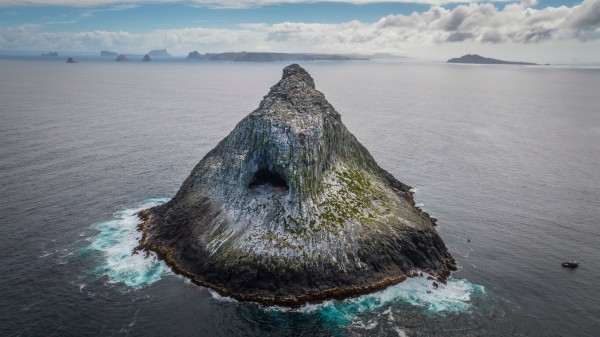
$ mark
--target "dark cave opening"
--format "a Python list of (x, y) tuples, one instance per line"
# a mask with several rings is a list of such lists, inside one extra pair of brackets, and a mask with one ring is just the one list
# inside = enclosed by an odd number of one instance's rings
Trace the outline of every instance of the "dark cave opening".
[(272, 187), (279, 189), (283, 189), (287, 190), (289, 189), (288, 185), (284, 179), (278, 174), (267, 169), (261, 169), (255, 173), (253, 178), (249, 185), (249, 188), (252, 188), (264, 185)]

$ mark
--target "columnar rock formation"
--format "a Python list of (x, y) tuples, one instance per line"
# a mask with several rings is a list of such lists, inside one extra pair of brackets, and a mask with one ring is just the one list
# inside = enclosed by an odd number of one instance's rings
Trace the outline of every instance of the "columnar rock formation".
[(303, 68), (294, 64), (284, 69), (282, 78), (263, 99), (258, 108), (238, 123), (234, 130), (198, 163), (173, 199), (165, 204), (140, 212), (143, 235), (140, 247), (157, 253), (168, 262), (175, 271), (190, 278), (196, 283), (241, 300), (257, 301), (266, 304), (295, 305), (332, 298), (342, 298), (376, 290), (401, 281), (424, 270), (444, 281), (454, 266), (454, 261), (435, 230), (435, 220), (415, 206), (409, 187), (378, 166), (370, 154), (345, 127), (339, 114), (315, 88), (314, 80)]

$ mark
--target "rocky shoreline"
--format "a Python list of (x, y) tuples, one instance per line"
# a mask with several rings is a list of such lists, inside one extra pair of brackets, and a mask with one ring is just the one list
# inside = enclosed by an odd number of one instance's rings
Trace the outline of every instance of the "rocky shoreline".
[(173, 255), (174, 249), (165, 247), (148, 240), (148, 226), (151, 215), (146, 209), (138, 213), (138, 215), (142, 221), (139, 225), (138, 228), (142, 235), (140, 242), (134, 253), (141, 251), (153, 252), (170, 267), (173, 272), (187, 278), (196, 285), (212, 289), (222, 296), (230, 297), (242, 302), (254, 302), (269, 306), (279, 306), (298, 307), (307, 304), (317, 304), (332, 299), (341, 300), (360, 296), (382, 290), (388, 287), (405, 281), (407, 278), (421, 276), (423, 272), (430, 274), (430, 278), (444, 284), (446, 283), (451, 271), (456, 271), (456, 263), (453, 257), (448, 253), (446, 257), (446, 263), (447, 269), (437, 272), (430, 269), (422, 270), (414, 270), (410, 271), (406, 274), (393, 277), (388, 277), (370, 285), (341, 288), (333, 288), (315, 293), (309, 293), (296, 296), (292, 295), (288, 296), (275, 296), (269, 297), (256, 294), (246, 294), (233, 292), (223, 287), (220, 287), (205, 281), (198, 275), (196, 275), (179, 265)]

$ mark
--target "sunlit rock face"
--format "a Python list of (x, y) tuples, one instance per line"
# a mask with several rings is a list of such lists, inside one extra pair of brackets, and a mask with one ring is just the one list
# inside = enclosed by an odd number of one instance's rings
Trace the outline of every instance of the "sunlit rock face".
[(378, 166), (370, 154), (345, 127), (339, 114), (316, 89), (313, 79), (303, 68), (294, 64), (284, 68), (282, 78), (263, 99), (258, 108), (238, 123), (234, 130), (198, 163), (173, 199), (167, 203), (141, 212), (143, 237), (141, 247), (156, 252), (166, 260), (175, 271), (192, 279), (195, 283), (212, 288), (225, 295), (266, 304), (293, 305), (333, 298), (342, 298), (377, 290), (426, 269), (443, 280), (454, 266), (454, 262), (434, 227), (435, 220), (415, 206), (409, 187)]

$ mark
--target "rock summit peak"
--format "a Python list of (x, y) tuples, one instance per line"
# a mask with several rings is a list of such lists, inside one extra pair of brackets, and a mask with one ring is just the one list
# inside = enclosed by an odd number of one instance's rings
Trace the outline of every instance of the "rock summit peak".
[(292, 81), (299, 81), (307, 83), (310, 87), (315, 88), (315, 84), (313, 79), (309, 73), (303, 68), (297, 64), (291, 64), (283, 69), (282, 80), (288, 79)]

